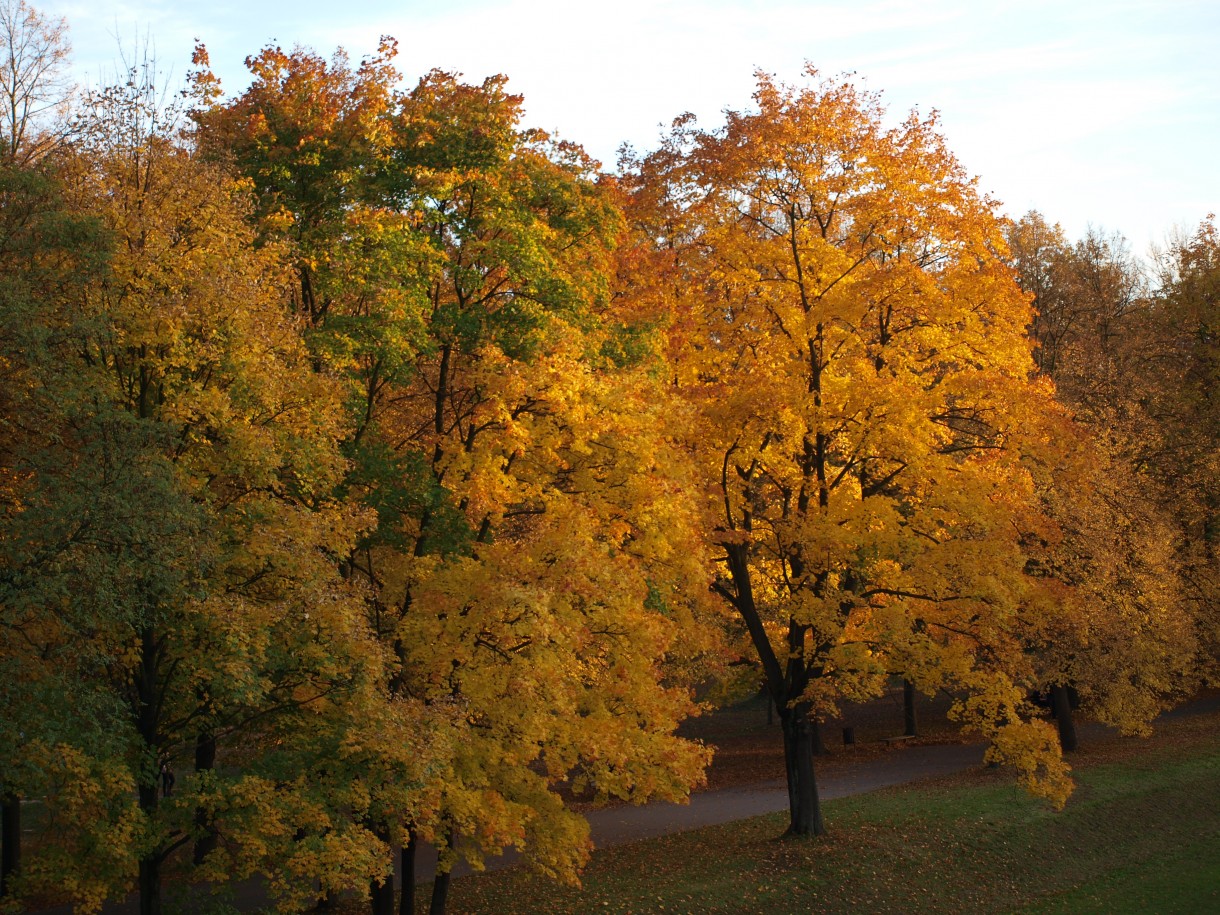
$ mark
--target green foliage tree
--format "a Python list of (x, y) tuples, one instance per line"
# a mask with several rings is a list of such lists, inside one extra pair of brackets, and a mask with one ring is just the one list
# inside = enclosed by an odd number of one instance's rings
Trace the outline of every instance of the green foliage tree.
[[(21, 320), (34, 357), (20, 366), (29, 402), (47, 404), (54, 426), (17, 444), (9, 537), (17, 569), (49, 568), (34, 581), (29, 570), (5, 597), (6, 612), (29, 615), (40, 631), (56, 633), (73, 659), (64, 674), (98, 692), (111, 716), (104, 725), (110, 754), (99, 758), (90, 746), (54, 747), (65, 790), (83, 797), (58, 810), (85, 820), (72, 849), (24, 871), (33, 883), (54, 881), (87, 907), (122, 889), (137, 869), (142, 912), (161, 911), (161, 867), (174, 851), (200, 838), (202, 874), (215, 878), (257, 870), (283, 872), (266, 850), (266, 830), (285, 829), (311, 785), (300, 772), (282, 779), (286, 722), (291, 720), (299, 747), (313, 734), (351, 744), (351, 702), (367, 709), (380, 681), (380, 651), (364, 624), (362, 603), (337, 568), (365, 523), (363, 511), (330, 496), (346, 464), (338, 452), (339, 391), (314, 368), (283, 297), (286, 277), (278, 247), (256, 247), (247, 219), (247, 186), (195, 156), (178, 139), (145, 73), (91, 98), (80, 143), (57, 159), (68, 213), (103, 229), (111, 242), (106, 270), (57, 287), (37, 288)], [(337, 881), (368, 880), (381, 863), (370, 850), (326, 861)], [(193, 760), (197, 769), (170, 798), (158, 790), (161, 767), (181, 769)], [(113, 834), (98, 842), (99, 805), (119, 810)], [(374, 716), (354, 716), (370, 730), (389, 725), (393, 716), (378, 707)], [(227, 848), (210, 862), (208, 840), (224, 834)], [(351, 809), (348, 785), (333, 808)], [(321, 872), (312, 867), (296, 879), (309, 885)]]
[[(8, 165), (0, 171), (0, 445), (0, 658), (2, 666), (0, 792), (3, 796), (3, 894), (12, 895), (21, 865), (21, 797), (57, 798), (74, 763), (89, 767), (116, 754), (116, 743), (106, 724), (114, 721), (113, 704), (83, 673), (76, 633), (47, 608), (66, 605), (72, 596), (57, 573), (62, 559), (82, 534), (81, 519), (91, 504), (84, 491), (62, 494), (63, 501), (72, 503), (66, 512), (49, 511), (40, 494), (81, 459), (68, 432), (73, 390), (57, 369), (53, 342), (66, 326), (55, 305), (74, 295), (104, 268), (108, 241), (95, 221), (70, 213), (60, 183), (45, 171)], [(83, 843), (96, 842), (112, 822), (110, 810), (88, 807), (97, 820), (73, 822)]]

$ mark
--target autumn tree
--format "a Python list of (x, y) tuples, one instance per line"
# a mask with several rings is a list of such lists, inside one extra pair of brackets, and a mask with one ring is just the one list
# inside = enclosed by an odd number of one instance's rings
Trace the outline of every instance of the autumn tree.
[[(54, 435), (25, 437), (14, 454), (6, 543), (22, 576), (3, 593), (6, 619), (25, 613), (24, 630), (54, 634), (73, 649), (67, 671), (105, 699), (108, 756), (77, 745), (48, 767), (63, 772), (65, 803), (51, 806), (75, 845), (23, 870), (30, 880), (54, 881), (84, 905), (95, 905), (138, 873), (142, 912), (160, 912), (161, 868), (172, 854), (199, 838), (198, 873), (213, 880), (262, 870), (288, 904), (317, 878), (342, 889), (368, 881), (382, 866), (373, 836), (336, 830), (305, 859), (282, 854), (272, 839), (357, 808), (365, 793), (348, 781), (325, 798), (318, 770), (356, 757), (375, 735), (394, 731), (407, 712), (383, 699), (380, 650), (364, 622), (363, 604), (337, 567), (366, 523), (364, 510), (332, 496), (346, 464), (339, 453), (340, 391), (315, 369), (285, 299), (287, 275), (278, 246), (253, 244), (247, 184), (183, 146), (146, 70), (90, 98), (80, 142), (57, 159), (69, 211), (100, 227), (111, 242), (106, 270), (70, 286), (39, 289), (26, 307), (24, 336), (35, 356), (21, 367), (26, 399), (55, 406)], [(172, 799), (157, 789), (162, 765), (181, 773)], [(107, 822), (117, 823), (105, 843), (94, 832)], [(425, 766), (430, 755), (408, 742)]]
[[(981, 198), (943, 144), (934, 118), (911, 117), (889, 128), (877, 97), (841, 80), (790, 89), (760, 74), (753, 112), (729, 112), (724, 128), (702, 132), (682, 118), (662, 150), (634, 164), (644, 233), (673, 254), (661, 295), (670, 296), (675, 382), (703, 417), (693, 438), (720, 509), (712, 535), (722, 558), (715, 589), (736, 611), (749, 631), (783, 725), (792, 834), (822, 833), (810, 739), (812, 721), (842, 699), (872, 697), (895, 671), (927, 691), (944, 685), (964, 692), (955, 713), (992, 736), (992, 757), (1015, 762), (1036, 789), (1061, 802), (1069, 789), (1051, 732), (1022, 715), (1022, 687), (1030, 678), (1016, 620), (1034, 582), (1025, 577), (1017, 532), (1031, 512), (1032, 481), (1020, 462), (1021, 451), (1041, 443), (1035, 418), (1048, 402), (1045, 388), (1030, 382), (1027, 303), (1001, 259), (1003, 241), (991, 201)], [(639, 295), (656, 286), (644, 275)]]
[(1158, 502), (1146, 493), (1151, 482), (1133, 469), (1126, 458), (1107, 449), (1105, 439), (1079, 420), (1061, 416), (1057, 450), (1034, 470), (1042, 507), (1053, 523), (1047, 535), (1026, 538), (1029, 572), (1046, 580), (1043, 598), (1051, 603), (1034, 614), (1026, 633), (1033, 654), (1038, 688), (1048, 696), (1064, 751), (1078, 749), (1074, 712), (1077, 704), (1091, 717), (1128, 734), (1147, 734), (1154, 717), (1195, 688), (1198, 641), (1195, 611), (1184, 598), (1179, 528)]
[[(547, 872), (569, 877), (585, 857), (584, 820), (565, 810), (551, 787), (574, 774), (600, 794), (635, 800), (681, 797), (700, 775), (704, 754), (671, 732), (692, 708), (682, 686), (663, 687), (664, 661), (683, 623), (692, 643), (700, 638), (683, 588), (703, 573), (683, 493), (666, 478), (682, 461), (661, 434), (663, 418), (646, 400), (651, 384), (645, 367), (622, 351), (624, 334), (608, 307), (609, 251), (621, 223), (611, 198), (592, 181), (591, 164), (579, 149), (518, 126), (521, 99), (506, 93), (502, 77), (467, 87), (448, 74), (432, 73), (404, 101), (394, 157), (403, 177), (399, 207), (409, 201), (438, 257), (428, 276), (430, 350), (416, 363), (417, 382), (403, 392), (384, 422), (409, 438), (468, 531), (462, 551), (436, 563), (444, 514), (420, 515), (407, 530), (419, 560), (403, 570), (400, 634), (407, 654), (408, 690), (469, 703), (471, 732), (442, 798), (439, 823), (460, 840), (479, 835), (484, 848), (526, 844), (527, 855)], [(489, 797), (500, 815), (486, 816)]]
[(52, 148), (64, 131), (65, 106), (72, 93), (72, 85), (66, 73), (70, 50), (66, 21), (50, 19), (22, 0), (5, 0), (0, 6), (0, 154), (0, 161), (8, 165), (28, 164)]
[[(197, 114), (204, 147), (233, 158), (255, 182), (263, 234), (292, 244), (315, 360), (343, 377), (349, 391), (348, 493), (376, 510), (378, 522), (343, 563), (348, 574), (366, 583), (368, 619), (395, 660), (386, 684), (392, 694), (420, 701), (451, 728), (452, 759), (409, 803), (388, 784), (370, 829), (403, 849), (407, 907), (415, 841), (428, 838), (444, 848), (434, 907), (442, 908), (448, 870), (459, 853), (475, 862), (512, 844), (546, 872), (570, 878), (587, 854), (587, 827), (554, 789), (573, 776), (603, 795), (680, 797), (700, 775), (704, 752), (671, 732), (692, 707), (682, 683), (662, 684), (679, 626), (686, 622), (690, 647), (702, 642), (682, 586), (704, 572), (687, 504), (665, 472), (683, 460), (661, 433), (663, 417), (647, 394), (657, 386), (628, 329), (608, 312), (609, 253), (621, 225), (613, 199), (580, 149), (519, 126), (521, 102), (498, 76), (473, 86), (438, 70), (403, 97), (388, 93), (390, 42), (378, 57), (352, 72), (341, 55), (328, 63), (309, 52), (268, 49), (250, 61), (255, 83), (242, 96)], [(388, 911), (392, 898), (383, 882), (371, 889), (374, 911)], [(335, 171), (315, 167), (327, 155), (347, 163)]]
[[(207, 155), (232, 162), (253, 181), (256, 230), (261, 238), (286, 248), (293, 262), (292, 309), (301, 317), (315, 367), (342, 383), (347, 418), (339, 439), (350, 463), (341, 488), (347, 498), (370, 507), (377, 523), (363, 534), (357, 552), (367, 554), (379, 545), (403, 546), (397, 530), (402, 517), (433, 498), (418, 468), (379, 434), (377, 421), (394, 383), (411, 374), (416, 353), (423, 344), (423, 297), (419, 281), (420, 241), (408, 216), (383, 206), (372, 185), (383, 173), (384, 145), (394, 101), (393, 41), (384, 40), (378, 54), (354, 70), (340, 50), (329, 61), (305, 49), (268, 48), (246, 60), (254, 81), (240, 96), (222, 103), (220, 86), (208, 69), (206, 48), (195, 49), (196, 140)], [(412, 728), (393, 730), (394, 739), (370, 744), (359, 771), (346, 773), (365, 787), (378, 808), (393, 811), (356, 824), (387, 844), (392, 838), (388, 824), (427, 804), (428, 793), (403, 775), (403, 761), (426, 734), (437, 749), (448, 745), (442, 734), (429, 730), (428, 721), (447, 725), (453, 713), (446, 705), (422, 711)], [(375, 571), (366, 598), (369, 624), (385, 639), (387, 626)], [(370, 887), (375, 912), (391, 910), (394, 885), (386, 878), (388, 859)], [(409, 700), (392, 676), (383, 685), (398, 700)], [(334, 824), (307, 833), (306, 841), (325, 841)], [(338, 562), (350, 577), (357, 564), (354, 554)], [(327, 780), (344, 781), (342, 773), (330, 773)]]
[(1171, 445), (1164, 392), (1179, 363), (1159, 326), (1163, 310), (1149, 298), (1143, 273), (1122, 239), (1092, 229), (1074, 245), (1035, 211), (1008, 228), (1012, 261), (1022, 286), (1033, 295), (1035, 314), (1032, 329), (1040, 371), (1055, 382), (1057, 396), (1075, 415), (1064, 422), (1053, 470), (1040, 474), (1040, 496), (1059, 529), (1052, 548), (1030, 557), (1041, 573), (1068, 579), (1075, 586), (1054, 615), (1049, 637), (1039, 649), (1045, 690), (1050, 694), (1064, 749), (1076, 749), (1070, 691), (1088, 713), (1127, 732), (1144, 732), (1157, 713), (1195, 686), (1197, 630), (1184, 585), (1190, 577), (1171, 479), (1180, 464)]
[(1220, 369), (1220, 235), (1213, 217), (1207, 219), (1191, 234), (1177, 239), (1157, 257), (1157, 290), (1147, 314), (1148, 334), (1158, 343), (1149, 360), (1149, 412), (1163, 430), (1160, 449), (1151, 456), (1148, 468), (1162, 479), (1167, 503), (1183, 529), (1182, 556), (1187, 599), (1198, 617), (1207, 677), (1216, 680), (1216, 658), (1220, 656), (1220, 628), (1216, 616), (1220, 586), (1220, 494), (1217, 483), (1220, 478), (1220, 425), (1217, 388)]
[(1060, 225), (1049, 225), (1041, 213), (1032, 211), (1007, 227), (1006, 236), (1010, 249), (1009, 258), (1022, 289), (1033, 297), (1033, 319), (1031, 334), (1035, 342), (1034, 357), (1040, 372), (1052, 376), (1060, 362), (1059, 355), (1066, 338), (1078, 322), (1078, 308), (1066, 302), (1063, 287), (1071, 253), (1071, 247)]
[(1011, 250), (1010, 258), (1022, 288), (1033, 296), (1034, 315), (1031, 329), (1039, 372), (1054, 380), (1061, 400), (1087, 415), (1092, 423), (1109, 427), (1114, 435), (1127, 435), (1129, 426), (1142, 422), (1120, 403), (1130, 386), (1124, 381), (1140, 353), (1142, 333), (1139, 328), (1146, 301), (1145, 279), (1124, 238), (1092, 228), (1075, 244), (1069, 242), (1058, 225), (1050, 226), (1036, 210), (1010, 226), (1006, 233)]

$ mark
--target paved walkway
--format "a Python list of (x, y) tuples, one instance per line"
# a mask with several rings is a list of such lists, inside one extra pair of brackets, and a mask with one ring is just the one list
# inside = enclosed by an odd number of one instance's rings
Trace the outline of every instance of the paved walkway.
[[(595, 846), (600, 848), (718, 824), (784, 810), (788, 803), (785, 783), (781, 780), (693, 794), (689, 804), (656, 803), (639, 806), (618, 806), (592, 810), (587, 813)], [(898, 746), (880, 755), (860, 759), (850, 768), (828, 776), (819, 776), (819, 797), (824, 801), (962, 771), (981, 764), (986, 744)], [(1169, 712), (1167, 718), (1220, 710), (1220, 691)], [(237, 905), (243, 909), (252, 909), (267, 902), (260, 886), (252, 881), (237, 888)], [(437, 855), (430, 849), (420, 849), (416, 870), (422, 882), (431, 881)], [(134, 895), (123, 902), (107, 904), (102, 915), (134, 915), (139, 909)], [(511, 853), (487, 861), (488, 870), (514, 865), (520, 857)], [(1082, 738), (1105, 729), (1098, 725), (1086, 724), (1081, 727)], [(44, 911), (43, 915), (71, 915), (67, 906)], [(463, 863), (453, 870), (456, 877), (470, 872)]]
[[(692, 794), (689, 804), (655, 803), (638, 806), (622, 805), (587, 811), (594, 845), (600, 848), (728, 822), (787, 809), (788, 799), (785, 781), (781, 780)], [(959, 745), (898, 746), (881, 755), (862, 759), (849, 769), (832, 776), (819, 776), (819, 797), (823, 801), (960, 771), (982, 763), (985, 744)], [(266, 904), (267, 898), (257, 880), (238, 885), (236, 903), (240, 909), (247, 910)], [(436, 852), (427, 847), (419, 849), (416, 872), (421, 882), (430, 881), (435, 870)], [(135, 915), (138, 911), (138, 900), (134, 894), (124, 901), (109, 903), (103, 908), (103, 915)], [(517, 864), (520, 855), (511, 852), (487, 861), (487, 869), (497, 869)], [(43, 911), (43, 915), (71, 915), (71, 907), (63, 906)], [(463, 861), (454, 870), (454, 877), (471, 873)]]
[[(617, 806), (587, 811), (594, 847), (601, 848), (724, 823), (788, 809), (788, 799), (785, 781), (774, 781), (692, 794), (689, 804), (655, 803), (639, 806)], [(885, 753), (854, 761), (851, 766), (832, 775), (818, 775), (819, 799), (824, 801), (959, 772), (982, 764), (986, 743), (963, 744), (896, 746)], [(1166, 718), (1220, 711), (1220, 692), (1215, 692), (1165, 713)], [(431, 880), (435, 867), (435, 851), (428, 856), (422, 848), (416, 864), (421, 883)], [(1110, 730), (1091, 721), (1078, 724), (1079, 737), (1085, 741)], [(508, 854), (487, 861), (488, 870), (516, 864), (517, 855)], [(470, 872), (464, 863), (454, 870), (455, 877)]]
[[(595, 846), (604, 847), (723, 823), (788, 809), (788, 796), (785, 781), (778, 780), (751, 786), (742, 786), (693, 794), (689, 804), (656, 803), (639, 806), (620, 806), (590, 811), (588, 815)], [(849, 770), (836, 775), (819, 777), (819, 798), (824, 801), (956, 772), (981, 764), (985, 748), (984, 744), (897, 747), (880, 756), (864, 760)]]
[[(602, 848), (786, 810), (789, 803), (785, 780), (777, 780), (692, 794), (689, 804), (653, 803), (638, 806), (622, 805), (586, 811), (595, 847)], [(982, 763), (986, 743), (967, 745), (898, 746), (881, 755), (859, 760), (851, 769), (828, 776), (819, 776), (819, 799), (824, 801), (962, 771)], [(430, 882), (436, 866), (436, 852), (429, 848), (420, 848), (417, 859), (417, 878), (419, 882)], [(521, 856), (511, 851), (486, 862), (488, 871), (518, 864)], [(463, 861), (453, 871), (454, 876), (464, 876), (472, 872)]]

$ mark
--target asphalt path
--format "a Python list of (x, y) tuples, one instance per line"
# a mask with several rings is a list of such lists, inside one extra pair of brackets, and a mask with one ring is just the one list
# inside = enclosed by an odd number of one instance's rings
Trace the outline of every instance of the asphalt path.
[[(594, 846), (601, 848), (724, 823), (787, 809), (788, 797), (784, 780), (778, 780), (692, 794), (688, 804), (652, 803), (637, 806), (618, 805), (586, 811)], [(897, 745), (883, 754), (860, 760), (849, 769), (830, 776), (819, 777), (819, 797), (823, 801), (958, 772), (981, 764), (986, 744)], [(249, 911), (268, 902), (260, 881), (248, 881), (236, 886), (236, 907)], [(417, 852), (417, 877), (420, 882), (432, 881), (437, 859), (435, 849), (424, 846)], [(134, 893), (124, 901), (107, 903), (102, 915), (137, 915), (138, 899)], [(513, 851), (486, 860), (486, 870), (504, 868), (519, 863), (521, 857)], [(70, 905), (43, 910), (43, 915), (72, 915)], [(464, 861), (454, 867), (454, 877), (472, 873)], [(401, 885), (401, 874), (396, 874), (396, 884)]]
[[(595, 846), (600, 848), (743, 819), (788, 809), (788, 795), (785, 781), (777, 780), (749, 786), (740, 786), (693, 794), (688, 804), (652, 803), (640, 806), (617, 806), (593, 810), (587, 813)], [(986, 744), (952, 745), (896, 746), (882, 755), (861, 761), (850, 769), (832, 776), (819, 777), (819, 799), (824, 801), (957, 772), (981, 765)]]
[[(652, 803), (639, 806), (621, 805), (586, 811), (594, 846), (602, 848), (785, 810), (789, 802), (785, 783), (781, 780), (692, 794), (688, 804)], [(825, 801), (960, 772), (982, 764), (986, 743), (931, 745), (895, 745), (885, 753), (858, 760), (851, 767), (827, 776), (819, 776), (819, 799)], [(245, 911), (267, 903), (261, 884), (251, 880), (237, 887), (235, 904)], [(1220, 710), (1220, 691), (1166, 713), (1169, 718)], [(417, 874), (420, 882), (430, 881), (435, 870), (436, 852), (422, 847), (417, 855)], [(134, 894), (123, 901), (106, 904), (102, 915), (136, 915), (139, 902)], [(519, 863), (520, 856), (511, 852), (487, 860), (486, 869), (498, 869)], [(1106, 731), (1098, 724), (1084, 724), (1080, 729), (1082, 739)], [(71, 915), (71, 906), (44, 910), (43, 915)], [(471, 873), (463, 862), (453, 869), (454, 877)]]
[[(789, 801), (786, 785), (783, 779), (692, 794), (687, 804), (655, 802), (637, 806), (619, 805), (586, 811), (595, 848), (603, 848), (787, 810)], [(966, 744), (895, 746), (882, 755), (860, 760), (849, 769), (830, 776), (818, 776), (819, 800), (824, 801), (959, 772), (982, 764), (986, 743)], [(437, 857), (435, 849), (420, 847), (416, 864), (417, 882), (430, 882), (435, 872)], [(521, 856), (511, 850), (484, 863), (487, 871), (518, 864)], [(464, 861), (454, 866), (453, 877), (467, 876), (472, 871)], [(401, 873), (396, 873), (396, 883), (401, 886)]]

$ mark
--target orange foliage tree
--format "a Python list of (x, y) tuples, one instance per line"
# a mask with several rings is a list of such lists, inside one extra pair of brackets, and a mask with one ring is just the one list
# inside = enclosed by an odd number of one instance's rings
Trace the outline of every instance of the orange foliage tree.
[(887, 129), (878, 99), (846, 82), (825, 81), (797, 90), (762, 76), (751, 112), (729, 112), (723, 129), (701, 132), (683, 118), (662, 150), (634, 163), (638, 228), (659, 251), (636, 281), (636, 294), (668, 300), (674, 382), (702, 416), (692, 442), (720, 508), (713, 532), (722, 566), (714, 589), (741, 614), (783, 723), (793, 833), (821, 833), (810, 741), (810, 722), (840, 699), (876, 695), (890, 672), (899, 672), (927, 691), (944, 685), (964, 692), (955, 712), (993, 738), (992, 755), (1017, 764), (1032, 787), (1060, 803), (1070, 788), (1050, 731), (1021, 714), (1029, 671), (1018, 624), (1038, 583), (1025, 576), (1020, 532), (1040, 523), (1021, 452), (1043, 445), (1037, 416), (1050, 405), (1048, 387), (1031, 381), (1028, 304), (1001, 258), (1004, 244), (992, 204), (976, 193), (929, 120), (914, 115)]

